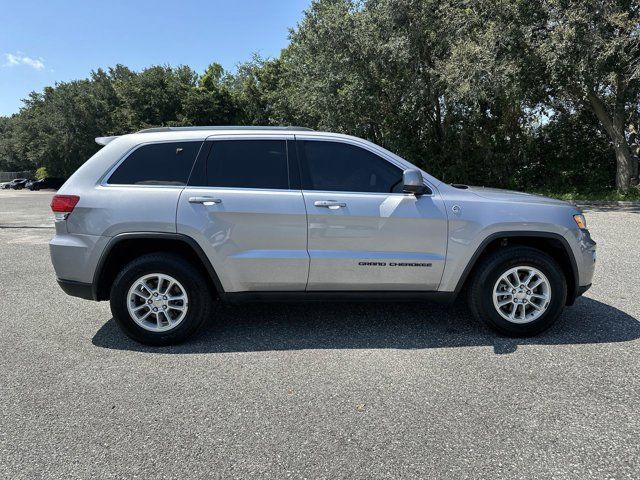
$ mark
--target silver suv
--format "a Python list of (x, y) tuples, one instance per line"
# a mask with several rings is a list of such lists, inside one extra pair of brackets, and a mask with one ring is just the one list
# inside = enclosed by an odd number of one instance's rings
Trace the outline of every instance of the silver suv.
[(153, 128), (129, 135), (95, 139), (104, 146), (67, 181), (52, 201), (57, 233), (49, 245), (59, 284), (67, 294), (98, 301), (110, 300), (113, 316), (125, 333), (139, 342), (155, 345), (173, 344), (191, 336), (212, 313), (213, 300), (235, 302), (260, 300), (417, 299), (450, 301), (465, 291), (474, 316), (502, 334), (517, 336), (532, 335), (547, 329), (574, 300), (591, 286), (596, 252), (581, 211), (568, 203), (525, 193), (445, 184), (384, 148), (355, 137), (299, 128), (239, 127)]

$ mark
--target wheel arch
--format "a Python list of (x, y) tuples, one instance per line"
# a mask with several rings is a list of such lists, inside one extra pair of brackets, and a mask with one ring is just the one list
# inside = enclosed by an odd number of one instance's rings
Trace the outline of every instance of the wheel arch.
[(551, 256), (561, 267), (567, 283), (567, 296), (566, 305), (572, 305), (577, 297), (579, 281), (577, 263), (570, 246), (568, 242), (562, 235), (550, 232), (530, 231), (509, 231), (494, 233), (485, 238), (474, 253), (459, 279), (454, 292), (457, 296), (464, 287), (482, 258), (500, 248), (513, 245), (520, 245), (535, 248)]
[(203, 273), (210, 283), (211, 287), (221, 298), (224, 294), (224, 290), (217, 274), (206, 255), (198, 243), (192, 238), (182, 234), (155, 232), (134, 232), (132, 233), (125, 233), (114, 236), (104, 249), (95, 270), (92, 285), (92, 296), (97, 301), (109, 299), (111, 287), (118, 273), (127, 263), (144, 254), (156, 252), (167, 252), (176, 253), (190, 260), (196, 267), (201, 269)]

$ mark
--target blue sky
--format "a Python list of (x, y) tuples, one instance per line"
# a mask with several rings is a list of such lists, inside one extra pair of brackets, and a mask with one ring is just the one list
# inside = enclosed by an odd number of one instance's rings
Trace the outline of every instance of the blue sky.
[(0, 0), (0, 116), (17, 112), (28, 93), (58, 82), (87, 77), (91, 70), (120, 63), (137, 70), (155, 64), (188, 65), (201, 72), (215, 60), (231, 71), (240, 62), (250, 59), (253, 51), (270, 58), (277, 55), (287, 43), (288, 29), (298, 23), (311, 0), (211, 0), (207, 1), (175, 0), (83, 0)]

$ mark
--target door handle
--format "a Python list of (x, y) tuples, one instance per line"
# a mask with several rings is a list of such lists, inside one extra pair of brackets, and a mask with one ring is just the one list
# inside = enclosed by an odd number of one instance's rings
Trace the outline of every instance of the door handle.
[(314, 202), (314, 206), (318, 207), (322, 207), (326, 208), (335, 209), (343, 207), (347, 207), (345, 202), (340, 202), (333, 200), (323, 200), (321, 201), (316, 201)]
[(220, 204), (223, 201), (220, 199), (211, 197), (203, 196), (196, 196), (192, 197), (189, 197), (188, 201), (190, 202), (188, 203), (198, 203), (206, 205)]

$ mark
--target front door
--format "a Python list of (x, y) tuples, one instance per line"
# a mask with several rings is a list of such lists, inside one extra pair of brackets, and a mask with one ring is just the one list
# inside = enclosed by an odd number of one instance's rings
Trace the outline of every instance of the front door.
[(310, 266), (307, 290), (414, 291), (430, 291), (438, 288), (444, 267), (447, 241), (447, 221), (443, 203), (435, 190), (431, 195), (416, 196), (402, 193), (402, 167), (359, 145), (335, 140), (322, 140), (315, 137), (302, 138), (298, 136), (297, 146), (304, 200), (308, 215), (308, 247)]
[(225, 292), (256, 291), (304, 291), (308, 275), (309, 258), (306, 250), (307, 234), (306, 210), (299, 185), (292, 185), (289, 175), (288, 149), (293, 148), (293, 135), (279, 136), (258, 136), (248, 139), (219, 138), (205, 144), (211, 151), (200, 155), (188, 185), (181, 194), (178, 207), (177, 231), (195, 239), (209, 258), (220, 279)]

